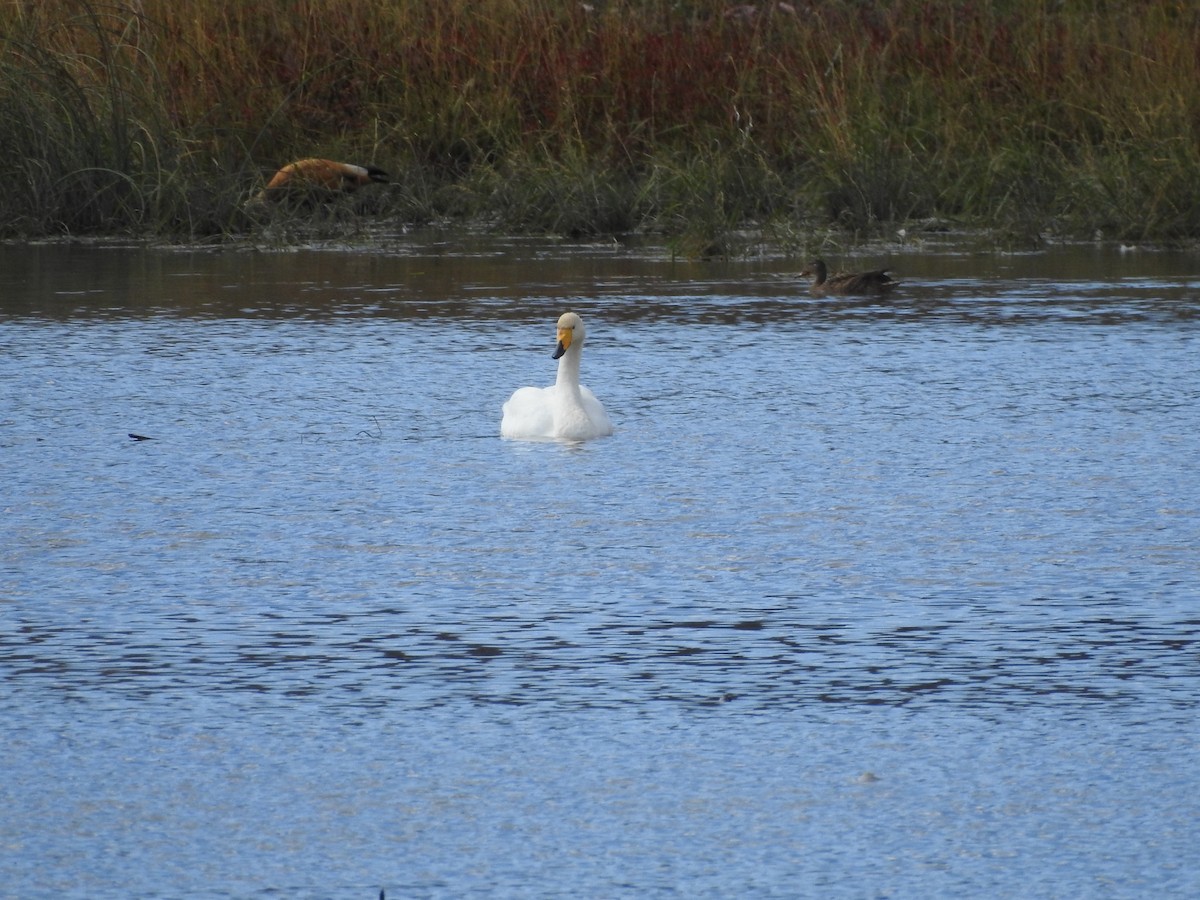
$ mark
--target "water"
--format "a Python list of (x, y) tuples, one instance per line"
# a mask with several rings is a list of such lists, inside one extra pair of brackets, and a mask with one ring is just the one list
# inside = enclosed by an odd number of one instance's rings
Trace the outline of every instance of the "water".
[[(0, 897), (342, 898), (559, 896), (1158, 897), (1200, 893), (1200, 728), (1200, 440), (1200, 287), (1194, 255), (1076, 248), (1026, 256), (902, 252), (893, 260), (906, 288), (891, 301), (812, 300), (795, 288), (796, 260), (690, 266), (625, 248), (447, 240), (373, 249), (258, 253), (46, 247), (0, 247), (0, 716)], [(553, 321), (568, 307), (588, 321), (582, 378), (606, 404), (618, 433), (580, 446), (500, 440), (499, 407), (515, 387), (552, 381)]]

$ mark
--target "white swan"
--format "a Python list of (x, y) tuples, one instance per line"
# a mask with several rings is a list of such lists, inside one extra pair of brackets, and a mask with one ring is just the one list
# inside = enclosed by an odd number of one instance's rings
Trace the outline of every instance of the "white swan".
[(560, 317), (557, 324), (557, 347), (552, 357), (559, 360), (556, 384), (545, 388), (525, 387), (516, 390), (502, 408), (501, 436), (508, 438), (542, 440), (584, 440), (613, 434), (613, 427), (604, 407), (591, 391), (579, 383), (581, 353), (585, 337), (584, 323), (576, 313), (568, 312)]

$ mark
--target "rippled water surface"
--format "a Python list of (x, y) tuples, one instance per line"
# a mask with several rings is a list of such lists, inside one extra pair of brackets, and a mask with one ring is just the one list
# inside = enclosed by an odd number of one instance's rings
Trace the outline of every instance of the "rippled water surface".
[[(46, 247), (0, 247), (0, 810), (0, 896), (30, 898), (453, 897), (545, 896), (1155, 897), (1200, 895), (1200, 270), (1196, 255), (1079, 248), (1022, 256), (898, 252), (891, 260), (905, 286), (890, 300), (812, 300), (796, 283), (797, 260), (695, 265), (616, 247), (443, 241), (358, 250), (257, 253)], [(617, 434), (581, 445), (500, 440), (500, 405), (516, 387), (553, 381), (554, 319), (571, 307), (589, 324), (582, 379), (606, 404)]]

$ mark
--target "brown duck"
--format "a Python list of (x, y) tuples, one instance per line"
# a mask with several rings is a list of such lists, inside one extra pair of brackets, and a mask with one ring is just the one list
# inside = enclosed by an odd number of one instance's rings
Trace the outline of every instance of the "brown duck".
[(861, 273), (841, 273), (829, 275), (825, 261), (816, 258), (799, 276), (803, 277), (812, 277), (811, 293), (815, 296), (836, 295), (883, 295), (889, 293), (898, 283), (889, 276), (886, 269), (875, 270)]

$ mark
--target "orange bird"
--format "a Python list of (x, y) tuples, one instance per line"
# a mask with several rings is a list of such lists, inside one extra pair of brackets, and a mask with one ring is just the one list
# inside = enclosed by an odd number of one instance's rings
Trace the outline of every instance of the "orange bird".
[(279, 169), (266, 186), (257, 196), (257, 200), (278, 200), (298, 194), (329, 193), (349, 193), (361, 186), (375, 182), (386, 183), (390, 180), (388, 173), (373, 165), (362, 166), (317, 158), (310, 158), (293, 162)]

